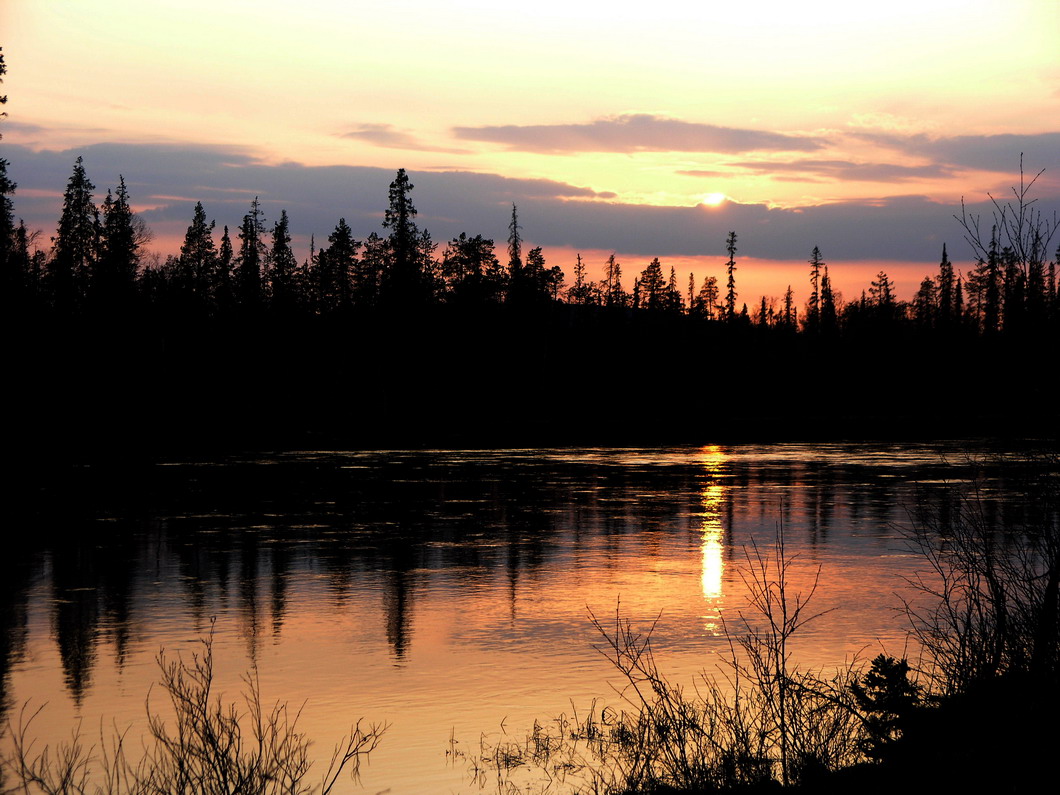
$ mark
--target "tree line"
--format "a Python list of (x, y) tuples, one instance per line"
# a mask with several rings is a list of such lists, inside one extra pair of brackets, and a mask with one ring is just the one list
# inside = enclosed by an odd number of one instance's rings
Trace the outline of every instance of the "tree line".
[(265, 311), (273, 317), (345, 315), (356, 312), (421, 308), (430, 304), (470, 309), (488, 306), (543, 307), (553, 303), (684, 316), (700, 321), (764, 327), (809, 334), (837, 335), (874, 325), (986, 335), (1044, 330), (1060, 317), (1056, 276), (1060, 247), (1050, 261), (1047, 252), (1057, 224), (1031, 212), (1025, 185), (1016, 205), (1000, 207), (988, 237), (981, 236), (977, 219), (962, 219), (978, 258), (966, 276), (957, 272), (944, 245), (937, 273), (925, 276), (911, 301), (900, 300), (888, 275), (882, 270), (857, 299), (846, 301), (835, 291), (821, 249), (815, 246), (808, 259), (809, 297), (800, 308), (789, 283), (780, 301), (763, 295), (749, 305), (737, 299), (737, 232), (727, 235), (724, 289), (716, 276), (708, 275), (698, 287), (691, 272), (684, 290), (673, 267), (666, 273), (657, 256), (624, 288), (622, 265), (611, 255), (599, 280), (592, 280), (579, 253), (569, 286), (561, 267), (547, 264), (540, 246), (525, 251), (517, 207), (513, 203), (505, 262), (492, 239), (462, 233), (441, 247), (417, 225), (410, 178), (402, 168), (391, 183), (382, 231), (359, 241), (343, 217), (318, 248), (314, 238), (309, 256), (300, 263), (292, 251), (287, 210), (269, 226), (256, 198), (234, 232), (209, 220), (201, 202), (197, 203), (179, 252), (149, 266), (145, 260), (152, 233), (132, 209), (123, 176), (98, 206), (81, 157), (77, 159), (63, 196), (62, 212), (49, 252), (36, 246), (39, 235), (14, 220), (14, 185), (6, 175), (6, 160), (0, 171), (0, 260), (6, 304), (70, 316), (119, 311), (137, 302), (199, 317)]

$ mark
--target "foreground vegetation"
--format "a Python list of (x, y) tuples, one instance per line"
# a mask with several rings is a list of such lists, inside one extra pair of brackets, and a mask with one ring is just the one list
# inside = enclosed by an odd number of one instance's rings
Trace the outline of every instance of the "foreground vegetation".
[(921, 654), (915, 662), (879, 654), (869, 665), (854, 662), (832, 673), (802, 670), (793, 660), (789, 643), (812, 618), (812, 593), (792, 593), (788, 584), (795, 560), (785, 554), (783, 532), (769, 551), (752, 546), (745, 554), (744, 578), (751, 610), (726, 626), (730, 652), (718, 672), (706, 672), (691, 693), (667, 680), (654, 660), (650, 629), (639, 631), (617, 611), (613, 623), (591, 618), (604, 641), (600, 649), (621, 676), (619, 707), (597, 706), (536, 725), (525, 737), (486, 742), (466, 760), (471, 778), (512, 794), (529, 789), (602, 793), (766, 792), (781, 788), (807, 793), (920, 791), (1029, 792), (1054, 779), (1053, 760), (1060, 733), (1054, 718), (1060, 708), (1060, 595), (1060, 522), (1055, 456), (1027, 471), (1025, 512), (1020, 516), (997, 516), (990, 495), (967, 491), (943, 510), (917, 516), (908, 540), (930, 565), (930, 572), (912, 583), (919, 596), (904, 607)]
[(38, 748), (32, 738), (32, 724), (43, 708), (32, 711), (26, 703), (19, 714), (4, 722), (2, 739), (12, 749), (0, 758), (0, 784), (4, 792), (51, 795), (328, 795), (345, 771), (356, 778), (361, 761), (376, 747), (387, 726), (358, 724), (334, 747), (329, 765), (317, 783), (309, 781), (311, 741), (297, 728), (299, 714), (280, 701), (268, 709), (262, 704), (256, 674), (246, 674), (242, 703), (225, 701), (214, 690), (212, 636), (203, 641), (201, 650), (187, 658), (159, 653), (160, 683), (170, 703), (159, 710), (147, 701), (147, 735), (139, 752), (129, 749), (128, 729), (108, 732), (101, 726), (98, 742), (87, 741), (77, 726), (68, 742)]

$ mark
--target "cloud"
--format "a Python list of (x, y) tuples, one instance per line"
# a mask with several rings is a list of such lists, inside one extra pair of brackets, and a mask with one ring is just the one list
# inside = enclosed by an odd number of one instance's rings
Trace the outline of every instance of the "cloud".
[[(5, 146), (5, 155), (11, 162), (9, 174), (20, 186), (14, 197), (16, 213), (32, 227), (53, 232), (61, 210), (61, 197), (77, 157), (82, 156), (90, 179), (95, 183), (97, 200), (124, 175), (134, 205), (152, 207), (141, 214), (161, 234), (184, 233), (196, 201), (202, 201), (209, 218), (216, 218), (219, 226), (237, 227), (254, 196), (259, 198), (269, 220), (277, 218), (282, 208), (288, 210), (294, 235), (328, 234), (342, 215), (361, 237), (379, 229), (389, 187), (396, 169), (344, 166), (311, 167), (292, 162), (269, 165), (243, 149), (221, 146), (177, 146), (153, 144), (97, 144), (73, 150), (35, 150), (21, 146)], [(546, 179), (515, 179), (489, 174), (441, 170), (416, 172), (414, 198), (420, 213), (418, 220), (440, 240), (467, 231), (506, 238), (511, 204), (535, 200), (560, 205), (614, 199), (616, 194)]]
[[(442, 244), (463, 231), (505, 241), (512, 202), (516, 202), (528, 244), (589, 250), (613, 250), (635, 258), (709, 255), (723, 258), (725, 237), (730, 230), (738, 231), (741, 256), (800, 261), (818, 244), (829, 262), (888, 259), (918, 262), (936, 260), (945, 241), (955, 262), (961, 258), (961, 231), (953, 216), (961, 208), (916, 196), (895, 196), (786, 209), (729, 201), (715, 208), (619, 204), (614, 195), (554, 180), (509, 178), (495, 174), (439, 170), (411, 172), (418, 223)], [(310, 234), (322, 240), (344, 216), (360, 239), (374, 231), (384, 235), (381, 223), (395, 169), (343, 166), (311, 167), (296, 163), (269, 164), (231, 147), (105, 144), (64, 151), (35, 151), (27, 147), (5, 146), (10, 175), (20, 186), (14, 197), (16, 215), (48, 236), (54, 233), (61, 208), (61, 194), (79, 154), (100, 196), (124, 174), (135, 206), (153, 208), (142, 213), (160, 240), (182, 236), (191, 220), (195, 199), (203, 202), (208, 218), (235, 229), (255, 196), (260, 197), (268, 222), (287, 209), (298, 248), (305, 254)], [(1040, 195), (1043, 213), (1060, 207), (1060, 196)], [(968, 211), (990, 217), (990, 204), (969, 202)]]
[(421, 141), (407, 131), (400, 130), (389, 124), (361, 124), (350, 130), (339, 135), (343, 138), (359, 140), (378, 147), (408, 150), (437, 152), (455, 154), (468, 154), (469, 150), (464, 149), (440, 147), (429, 145)]
[(0, 133), (8, 133), (13, 132), (17, 134), (28, 136), (33, 136), (48, 132), (52, 130), (41, 125), (23, 122), (16, 120), (4, 119), (0, 126)]
[(712, 152), (732, 154), (755, 151), (813, 151), (821, 148), (827, 143), (818, 138), (689, 122), (648, 114), (628, 114), (581, 124), (538, 125), (513, 125), (452, 128), (456, 138), (501, 144), (510, 150), (554, 154), (574, 152), (615, 152), (628, 153), (641, 151)]
[(676, 173), (680, 175), (693, 177), (696, 178), (728, 178), (732, 176), (732, 172), (705, 170), (678, 170)]
[(1047, 132), (1035, 134), (968, 135), (932, 137), (923, 134), (911, 135), (859, 132), (850, 134), (855, 137), (908, 154), (926, 158), (935, 163), (1011, 174), (1019, 169), (1019, 157), (1022, 152), (1028, 168), (1035, 173), (1043, 168), (1053, 171), (1060, 169), (1060, 132)]
[(936, 164), (912, 166), (884, 163), (860, 163), (843, 160), (823, 160), (806, 159), (784, 162), (742, 162), (728, 163), (729, 166), (762, 174), (796, 174), (841, 181), (878, 182), (894, 183), (929, 178), (947, 178), (954, 175), (954, 170), (946, 165)]
[(717, 207), (657, 207), (589, 202), (561, 207), (545, 202), (520, 204), (520, 217), (525, 219), (528, 238), (532, 233), (531, 219), (548, 237), (551, 245), (615, 250), (644, 257), (667, 256), (723, 255), (725, 237), (731, 229), (739, 233), (741, 253), (754, 258), (804, 260), (816, 244), (833, 260), (863, 260), (882, 259), (922, 261), (937, 257), (943, 241), (960, 239), (953, 216), (954, 208), (922, 197), (910, 196), (789, 209), (729, 202)]

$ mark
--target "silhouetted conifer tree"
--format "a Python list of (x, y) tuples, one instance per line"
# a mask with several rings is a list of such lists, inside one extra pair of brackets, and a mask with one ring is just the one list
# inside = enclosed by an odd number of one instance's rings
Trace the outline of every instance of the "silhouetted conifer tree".
[(1002, 329), (1009, 332), (1014, 332), (1022, 329), (1024, 325), (1026, 305), (1026, 275), (1016, 254), (1012, 249), (1006, 246), (1002, 250), (1001, 254), (1002, 270)]
[(657, 310), (665, 307), (665, 291), (666, 285), (662, 272), (662, 265), (656, 256), (642, 272), (635, 286), (635, 306), (650, 310)]
[(609, 257), (605, 268), (604, 302), (607, 307), (621, 307), (627, 305), (627, 296), (622, 286), (621, 280), (622, 276), (621, 265), (617, 262), (613, 252)]
[(591, 303), (592, 295), (592, 287), (586, 278), (587, 270), (582, 257), (578, 252), (574, 270), (574, 283), (567, 292), (567, 301), (572, 304), (583, 305)]
[(678, 288), (675, 268), (672, 265), (665, 295), (664, 308), (668, 311), (674, 313), (681, 313), (683, 310), (683, 306), (681, 294)]
[(916, 323), (922, 329), (931, 329), (936, 323), (936, 316), (938, 317), (941, 325), (942, 314), (941, 309), (941, 303), (938, 298), (937, 293), (936, 282), (930, 277), (925, 277), (922, 282), (913, 302), (913, 312)]
[(362, 255), (357, 262), (355, 284), (355, 301), (358, 306), (368, 307), (377, 305), (381, 296), (390, 258), (389, 243), (373, 231), (365, 241)]
[(953, 315), (954, 321), (958, 326), (964, 325), (965, 317), (965, 309), (964, 290), (961, 277), (958, 275), (955, 283)]
[(820, 284), (820, 323), (822, 333), (834, 334), (837, 328), (838, 311), (836, 298), (832, 287), (827, 265), (825, 265)]
[(529, 300), (535, 304), (540, 304), (557, 298), (563, 282), (563, 272), (559, 267), (548, 267), (541, 247), (536, 247), (528, 251), (524, 268)]
[(511, 220), (509, 224), (508, 251), (509, 255), (508, 274), (512, 290), (517, 297), (523, 286), (523, 277), (522, 270), (523, 266), (521, 246), (522, 242), (520, 232), (521, 228), (518, 222), (517, 207), (513, 201)]
[(237, 269), (237, 293), (240, 304), (247, 308), (252, 308), (260, 305), (262, 298), (262, 275), (265, 247), (263, 240), (264, 232), (264, 218), (257, 196), (251, 203), (251, 211), (245, 215), (239, 232), (240, 244)]
[(214, 298), (220, 312), (225, 313), (232, 307), (235, 301), (234, 278), (233, 270), (234, 252), (228, 228), (225, 224), (217, 256), (215, 275), (215, 280), (212, 290)]
[(735, 262), (736, 245), (737, 237), (735, 231), (730, 231), (727, 240), (726, 248), (728, 253), (727, 272), (727, 289), (725, 306), (727, 319), (731, 320), (734, 316), (737, 294), (735, 283), (735, 271), (737, 270)]
[(215, 225), (213, 221), (207, 222), (205, 211), (201, 202), (197, 202), (194, 209), (192, 223), (188, 228), (181, 249), (178, 270), (179, 287), (184, 291), (194, 295), (199, 306), (206, 306), (212, 301), (217, 273), (217, 254), (212, 234)]
[(871, 282), (869, 292), (878, 317), (886, 319), (890, 319), (894, 316), (895, 300), (892, 284), (887, 274), (881, 270), (878, 274), (876, 279)]
[(465, 306), (479, 306), (502, 301), (504, 293), (504, 286), (499, 279), (501, 268), (494, 251), (494, 241), (480, 236), (468, 237), (464, 232), (448, 244), (443, 254), (442, 268), (447, 290), (447, 300), (452, 303)]
[(702, 313), (707, 319), (711, 320), (715, 319), (718, 306), (718, 300), (720, 294), (716, 276), (706, 276), (697, 297), (697, 301)]
[(100, 229), (97, 209), (92, 200), (93, 184), (88, 178), (83, 165), (83, 159), (79, 156), (64, 194), (62, 213), (54, 243), (54, 247), (50, 270), (51, 289), (57, 308), (63, 311), (70, 311), (79, 303), (95, 265), (98, 252)]
[(955, 321), (955, 274), (947, 254), (946, 246), (944, 243), (937, 281), (937, 311), (938, 324), (942, 327), (947, 327)]
[(93, 279), (93, 291), (97, 305), (106, 311), (112, 311), (129, 304), (133, 295), (138, 270), (140, 245), (133, 211), (130, 206), (128, 193), (124, 178), (119, 176), (119, 184), (113, 196), (109, 190), (103, 206), (103, 218), (100, 250)]
[(16, 232), (13, 203), (9, 197), (15, 192), (17, 186), (7, 175), (8, 160), (0, 158), (0, 290), (6, 303), (24, 286), (25, 274), (16, 255)]
[(14, 228), (4, 263), (3, 282), (0, 286), (0, 300), (10, 309), (17, 307), (22, 311), (37, 310), (43, 288), (41, 274), (43, 263), (43, 253), (37, 251), (38, 257), (30, 254), (30, 244), (31, 236), (21, 219), (18, 226)]
[(983, 270), (981, 283), (982, 323), (984, 333), (992, 334), (998, 330), (1000, 324), (1001, 314), (1001, 254), (995, 227), (992, 233), (986, 261), (982, 264)]
[[(12, 254), (15, 242), (15, 230), (13, 202), (9, 197), (14, 194), (17, 186), (7, 175), (8, 160), (0, 157), (0, 290), (6, 302), (24, 282), (24, 275), (18, 267)], [(6, 69), (2, 48), (0, 48), (0, 84), (2, 84)], [(0, 106), (6, 104), (8, 96), (0, 94)], [(6, 117), (6, 112), (0, 112), (0, 118)]]
[(784, 298), (782, 320), (784, 326), (789, 329), (795, 329), (797, 326), (796, 308), (794, 302), (794, 294), (791, 285), (788, 285)]
[(377, 302), (381, 270), (383, 263), (381, 258), (372, 272), (362, 268), (357, 256), (361, 243), (353, 238), (352, 230), (343, 217), (338, 222), (334, 230), (328, 237), (329, 246), (317, 255), (316, 280), (319, 308), (324, 315), (340, 311), (346, 311), (354, 304), (365, 307), (374, 306)]
[(418, 250), (421, 272), (421, 279), (423, 287), (423, 295), (426, 301), (434, 302), (441, 296), (444, 290), (444, 281), (442, 277), (441, 265), (436, 256), (438, 246), (427, 229), (420, 230)]
[(1050, 318), (1054, 320), (1058, 312), (1057, 273), (1057, 268), (1060, 267), (1060, 247), (1059, 245), (1053, 261), (1048, 264), (1046, 281), (1047, 297), (1047, 312)]
[(822, 270), (825, 264), (821, 257), (821, 253), (818, 247), (814, 245), (809, 262), (811, 266), (810, 276), (811, 280), (811, 293), (807, 303), (807, 309), (806, 322), (807, 330), (816, 331), (820, 328), (820, 285)]
[(290, 246), (289, 221), (285, 210), (281, 210), (281, 217), (274, 225), (271, 244), (268, 255), (268, 271), (270, 287), (271, 308), (282, 315), (292, 312), (297, 304), (296, 279), (297, 262)]
[(422, 304), (427, 298), (422, 263), (420, 234), (414, 219), (417, 213), (411, 198), (412, 185), (405, 170), (400, 168), (390, 186), (388, 207), (385, 212), (383, 226), (391, 231), (387, 240), (390, 257), (390, 263), (384, 275), (384, 286), (387, 299), (394, 305)]
[(770, 326), (770, 318), (771, 312), (768, 306), (766, 296), (763, 295), (760, 300), (760, 305), (756, 320), (757, 325), (764, 328)]

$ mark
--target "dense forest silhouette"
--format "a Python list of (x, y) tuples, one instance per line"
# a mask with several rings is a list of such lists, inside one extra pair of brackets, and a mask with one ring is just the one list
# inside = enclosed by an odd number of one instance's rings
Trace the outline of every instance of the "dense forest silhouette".
[(208, 446), (338, 446), (693, 441), (724, 438), (1022, 433), (1053, 434), (1056, 421), (1045, 407), (1046, 364), (1060, 328), (1056, 275), (1060, 249), (1049, 259), (1056, 223), (1036, 211), (1023, 176), (1014, 201), (998, 207), (989, 231), (977, 218), (957, 218), (977, 260), (962, 275), (943, 245), (937, 273), (926, 275), (912, 301), (901, 301), (884, 271), (853, 301), (836, 295), (822, 248), (809, 252), (805, 274), (810, 298), (800, 307), (789, 284), (781, 301), (740, 296), (737, 231), (727, 235), (723, 286), (715, 275), (686, 285), (656, 257), (632, 280), (613, 255), (595, 282), (579, 254), (569, 278), (536, 247), (526, 250), (517, 208), (513, 203), (506, 251), (484, 236), (464, 233), (441, 245), (417, 225), (412, 182), (401, 168), (389, 188), (381, 230), (358, 241), (343, 217), (300, 263), (292, 251), (287, 212), (269, 224), (256, 198), (236, 229), (218, 228), (198, 202), (179, 252), (158, 263), (146, 255), (151, 232), (133, 210), (124, 176), (100, 200), (80, 157), (65, 188), (61, 216), (49, 245), (16, 218), (6, 160), (0, 162), (0, 299), (8, 340), (14, 438), (22, 451), (70, 451), (85, 455)]

